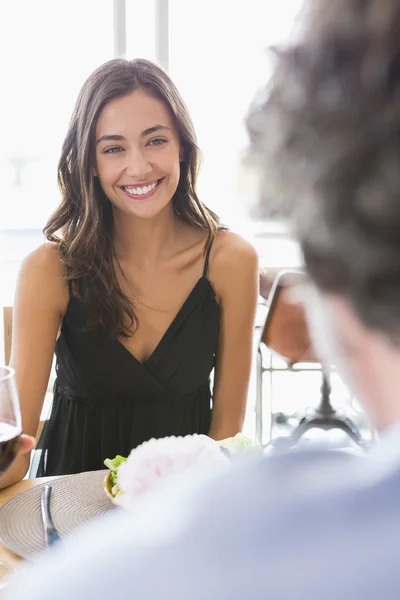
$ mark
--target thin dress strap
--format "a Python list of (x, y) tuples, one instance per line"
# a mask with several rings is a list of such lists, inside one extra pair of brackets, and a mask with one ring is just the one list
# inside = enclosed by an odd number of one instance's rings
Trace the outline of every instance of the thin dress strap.
[(73, 291), (73, 285), (72, 280), (68, 278), (67, 282), (68, 284), (69, 294), (70, 298), (72, 298), (74, 294)]
[(204, 264), (203, 277), (206, 277), (207, 275), (209, 262), (210, 252), (213, 244), (214, 238), (215, 237), (213, 237), (210, 242), (207, 249), (206, 254), (205, 262)]

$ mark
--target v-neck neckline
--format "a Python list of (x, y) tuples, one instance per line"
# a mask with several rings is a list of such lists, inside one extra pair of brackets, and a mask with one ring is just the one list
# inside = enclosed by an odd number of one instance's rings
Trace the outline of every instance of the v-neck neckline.
[(209, 280), (206, 276), (201, 276), (195, 284), (184, 301), (164, 333), (155, 347), (147, 359), (142, 362), (118, 339), (113, 340), (118, 347), (122, 348), (122, 351), (127, 354), (130, 359), (140, 366), (147, 369), (149, 365), (162, 347), (176, 325), (189, 302), (203, 280), (206, 280), (208, 286), (212, 292), (215, 300), (215, 292)]

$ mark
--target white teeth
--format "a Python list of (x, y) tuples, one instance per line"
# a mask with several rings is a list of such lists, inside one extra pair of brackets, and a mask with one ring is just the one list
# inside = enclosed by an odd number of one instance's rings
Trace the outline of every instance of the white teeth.
[(137, 187), (133, 187), (125, 186), (124, 188), (129, 194), (134, 195), (141, 195), (146, 194), (153, 190), (157, 185), (158, 181), (156, 181), (151, 184), (147, 186)]

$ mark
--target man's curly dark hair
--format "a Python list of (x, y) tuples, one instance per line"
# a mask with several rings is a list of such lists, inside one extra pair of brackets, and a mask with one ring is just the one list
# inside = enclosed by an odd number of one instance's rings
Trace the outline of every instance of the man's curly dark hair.
[(322, 291), (347, 297), (362, 321), (369, 327), (387, 334), (394, 343), (400, 344), (400, 0), (313, 0), (307, 3), (292, 45), (276, 51), (276, 67), (262, 98), (254, 102), (247, 121), (252, 153), (263, 173), (262, 202), (290, 216), (303, 252), (306, 266), (311, 277)]

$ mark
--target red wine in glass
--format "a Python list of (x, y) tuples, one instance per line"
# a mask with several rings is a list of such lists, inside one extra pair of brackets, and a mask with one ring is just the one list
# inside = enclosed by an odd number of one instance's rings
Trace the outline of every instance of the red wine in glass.
[(20, 446), (20, 442), (21, 430), (10, 424), (0, 422), (0, 475), (4, 473), (9, 468), (16, 456)]
[(0, 476), (9, 468), (16, 456), (20, 446), (20, 437), (22, 432), (20, 408), (19, 407), (19, 400), (14, 371), (9, 367), (0, 366)]

